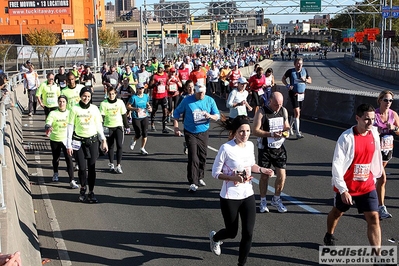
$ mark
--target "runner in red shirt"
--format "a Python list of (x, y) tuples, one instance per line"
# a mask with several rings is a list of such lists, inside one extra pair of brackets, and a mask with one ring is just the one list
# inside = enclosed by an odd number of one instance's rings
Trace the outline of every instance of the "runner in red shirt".
[(196, 61), (194, 64), (194, 69), (190, 74), (189, 79), (193, 81), (195, 85), (197, 85), (201, 84), (205, 86), (206, 84), (206, 73), (200, 69), (201, 65), (201, 63), (200, 61)]
[(167, 110), (168, 104), (168, 99), (167, 101), (168, 93), (166, 87), (168, 78), (168, 74), (164, 72), (164, 65), (159, 63), (157, 73), (154, 74), (150, 85), (153, 89), (152, 94), (152, 101), (151, 124), (151, 130), (156, 131), (155, 125), (154, 123), (155, 115), (158, 109), (158, 105), (161, 105), (163, 114), (162, 120), (162, 124), (163, 128), (162, 133), (169, 133), (166, 127)]
[(190, 71), (190, 70), (184, 62), (180, 65), (178, 72), (178, 76), (181, 81), (184, 86), (185, 84), (185, 83), (188, 79), (189, 81)]
[(334, 205), (327, 218), (327, 232), (324, 238), (324, 245), (335, 245), (336, 240), (333, 234), (340, 218), (355, 202), (359, 213), (364, 213), (367, 224), (367, 235), (371, 246), (381, 247), (381, 232), (379, 220), (377, 194), (374, 182), (374, 178), (379, 178), (383, 170), (379, 134), (377, 128), (373, 126), (375, 118), (375, 110), (373, 106), (369, 104), (362, 104), (357, 107), (356, 114), (357, 125), (349, 129), (342, 133), (337, 142), (334, 153), (332, 165), (332, 183), (336, 193), (334, 201)]
[(182, 83), (176, 73), (176, 69), (173, 67), (169, 70), (168, 75), (167, 87), (168, 95), (168, 113), (167, 122), (170, 122), (170, 117), (176, 107), (179, 100), (180, 95), (182, 91)]
[(258, 110), (260, 105), (261, 106), (262, 106), (261, 95), (265, 94), (264, 93), (263, 88), (266, 87), (266, 79), (263, 73), (263, 68), (259, 66), (256, 70), (256, 74), (250, 77), (249, 81), (250, 92), (252, 96), (253, 102), (255, 102), (255, 114)]

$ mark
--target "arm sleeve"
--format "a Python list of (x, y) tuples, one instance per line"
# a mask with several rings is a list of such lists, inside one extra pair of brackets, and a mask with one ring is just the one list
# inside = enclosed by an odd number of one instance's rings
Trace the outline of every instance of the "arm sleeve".
[(350, 147), (347, 142), (349, 140), (346, 140), (344, 135), (345, 134), (341, 135), (337, 142), (334, 153), (333, 157), (332, 166), (332, 185), (336, 187), (338, 190), (340, 194), (348, 190), (346, 183), (344, 180), (344, 175), (347, 169), (346, 164), (347, 166), (347, 161), (349, 160), (347, 152)]
[(127, 118), (126, 113), (122, 115), (123, 125), (124, 123), (124, 128), (129, 128), (128, 122)]
[(218, 177), (222, 172), (223, 166), (226, 158), (226, 154), (224, 149), (222, 145), (218, 152), (218, 153), (215, 158), (212, 168), (212, 176), (217, 179)]
[(234, 108), (233, 103), (233, 101), (236, 95), (236, 91), (234, 88), (234, 91), (233, 89), (229, 95), (228, 99), (226, 103), (226, 107), (229, 108)]
[(72, 137), (74, 129), (74, 125), (72, 124), (68, 124), (67, 127), (67, 133), (66, 148), (68, 149), (72, 148)]

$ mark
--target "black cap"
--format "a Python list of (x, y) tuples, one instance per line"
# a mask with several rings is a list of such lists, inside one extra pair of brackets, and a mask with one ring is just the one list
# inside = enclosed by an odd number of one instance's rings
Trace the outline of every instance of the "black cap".
[(80, 95), (80, 97), (86, 92), (90, 92), (91, 95), (92, 93), (91, 87), (85, 86), (87, 87), (82, 88), (79, 95)]
[(31, 64), (30, 60), (28, 60), (27, 59), (26, 64)]

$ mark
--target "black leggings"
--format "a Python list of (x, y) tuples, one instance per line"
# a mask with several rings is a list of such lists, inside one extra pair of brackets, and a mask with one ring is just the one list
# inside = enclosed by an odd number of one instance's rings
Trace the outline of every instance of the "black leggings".
[(239, 224), (239, 219), (238, 215), (240, 214), (241, 219), (242, 223), (242, 236), (239, 249), (239, 254), (238, 265), (245, 265), (247, 258), (249, 254), (252, 243), (253, 229), (254, 229), (256, 214), (256, 209), (255, 196), (253, 195), (249, 197), (241, 200), (236, 200), (220, 198), (221, 209), (224, 220), (225, 226), (227, 228), (218, 231), (213, 237), (214, 241), (220, 241), (229, 238), (235, 238), (238, 232)]
[(58, 142), (50, 140), (50, 144), (52, 153), (53, 160), (52, 158), (53, 171), (54, 173), (58, 173), (59, 162), (61, 153), (61, 149), (62, 150), (64, 155), (67, 167), (68, 177), (69, 175), (70, 183), (74, 178), (74, 171), (73, 166), (72, 157), (68, 155), (66, 148), (63, 142)]
[(118, 165), (121, 163), (123, 151), (122, 149), (123, 145), (124, 135), (122, 127), (118, 127), (114, 128), (109, 128), (109, 137), (107, 137), (108, 147), (108, 152), (109, 162), (113, 164), (114, 156), (114, 144), (116, 141), (116, 149), (117, 147), (116, 156), (117, 163)]
[[(96, 177), (95, 164), (97, 159), (99, 155), (99, 142), (95, 140), (94, 144), (93, 142), (89, 148), (91, 157), (86, 159), (85, 156), (83, 144), (79, 150), (75, 150), (77, 162), (78, 162), (79, 169), (78, 174), (81, 186), (84, 188), (87, 184), (89, 187), (89, 191), (93, 191), (95, 184)], [(88, 169), (88, 171), (85, 170)]]
[(139, 139), (142, 135), (143, 138), (146, 138), (148, 134), (148, 117), (146, 117), (141, 119), (139, 118), (134, 118), (132, 121), (133, 128), (135, 132), (135, 139)]

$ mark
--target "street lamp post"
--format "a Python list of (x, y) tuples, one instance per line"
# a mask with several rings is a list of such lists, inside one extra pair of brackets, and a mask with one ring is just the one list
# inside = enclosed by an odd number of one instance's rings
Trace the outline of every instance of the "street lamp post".
[(20, 42), (21, 44), (22, 58), (24, 62), (24, 48), (22, 30), (22, 24), (26, 22), (27, 21), (24, 20), (20, 21), (19, 25), (20, 27)]

